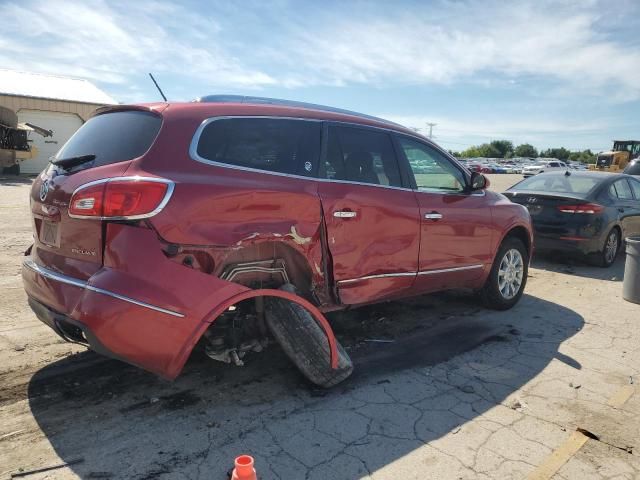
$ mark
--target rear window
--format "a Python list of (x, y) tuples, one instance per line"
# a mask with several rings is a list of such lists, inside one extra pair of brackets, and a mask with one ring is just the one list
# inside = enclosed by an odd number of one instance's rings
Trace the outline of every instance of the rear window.
[(587, 194), (599, 184), (601, 179), (590, 177), (580, 176), (573, 174), (571, 175), (543, 175), (531, 177), (520, 182), (514, 189), (519, 190), (524, 190), (544, 192)]
[(149, 112), (133, 111), (123, 111), (103, 114), (93, 117), (82, 126), (56, 154), (55, 159), (62, 159), (87, 155), (96, 155), (95, 160), (91, 163), (91, 167), (95, 167), (133, 159), (142, 155), (148, 150), (154, 141), (161, 127), (162, 119), (157, 115)]
[(197, 153), (202, 159), (242, 167), (258, 169), (267, 171), (308, 176), (314, 176), (317, 171), (321, 137), (321, 122), (289, 119), (253, 118), (232, 118), (215, 120), (206, 125), (198, 140)]

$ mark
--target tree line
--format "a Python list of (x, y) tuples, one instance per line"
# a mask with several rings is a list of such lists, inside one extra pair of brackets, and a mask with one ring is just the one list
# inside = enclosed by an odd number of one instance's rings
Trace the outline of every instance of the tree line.
[(528, 157), (535, 158), (539, 157), (550, 158), (555, 158), (564, 161), (577, 161), (585, 163), (595, 163), (597, 155), (590, 150), (576, 151), (573, 152), (563, 147), (546, 149), (538, 151), (535, 147), (527, 143), (516, 146), (510, 141), (506, 140), (494, 140), (492, 142), (470, 147), (461, 152), (450, 151), (451, 154), (460, 158), (471, 158), (475, 157), (496, 158)]

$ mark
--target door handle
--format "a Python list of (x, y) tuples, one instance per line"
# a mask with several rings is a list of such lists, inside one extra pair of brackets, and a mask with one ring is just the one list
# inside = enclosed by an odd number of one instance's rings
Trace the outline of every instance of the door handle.
[(354, 218), (357, 216), (357, 212), (353, 211), (348, 211), (344, 210), (342, 211), (336, 211), (332, 214), (336, 218)]
[(428, 213), (424, 215), (425, 220), (426, 219), (433, 220), (439, 220), (443, 218), (443, 215), (439, 213), (434, 211), (435, 212)]
[(625, 208), (623, 207), (618, 207), (618, 209), (617, 210), (622, 213), (626, 212), (625, 211)]

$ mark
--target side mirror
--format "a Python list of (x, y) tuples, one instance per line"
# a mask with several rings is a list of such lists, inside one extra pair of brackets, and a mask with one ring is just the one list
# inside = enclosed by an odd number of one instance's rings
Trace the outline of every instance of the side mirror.
[(490, 184), (489, 179), (483, 175), (477, 172), (471, 172), (470, 187), (471, 191), (482, 190), (488, 188)]

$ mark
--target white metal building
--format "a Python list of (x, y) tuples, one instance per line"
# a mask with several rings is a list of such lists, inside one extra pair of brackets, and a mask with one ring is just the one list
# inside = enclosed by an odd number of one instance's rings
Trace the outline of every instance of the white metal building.
[(44, 169), (48, 161), (89, 117), (97, 107), (118, 103), (115, 100), (87, 80), (81, 79), (0, 69), (0, 105), (17, 112), (19, 123), (31, 123), (54, 132), (52, 137), (45, 137), (33, 134), (28, 138), (38, 150), (37, 157), (20, 163), (21, 173), (38, 173)]

